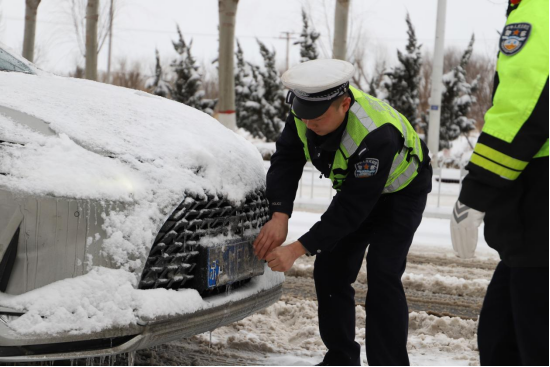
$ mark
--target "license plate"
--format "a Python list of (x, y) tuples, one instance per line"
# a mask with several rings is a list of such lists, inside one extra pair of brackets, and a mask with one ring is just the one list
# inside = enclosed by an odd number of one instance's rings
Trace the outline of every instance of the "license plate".
[(217, 288), (221, 286), (228, 285), (263, 274), (264, 270), (264, 266), (263, 261), (259, 260), (254, 254), (252, 240), (239, 239), (226, 242), (223, 244), (200, 248), (200, 264), (197, 270), (198, 282), (198, 290), (209, 290)]

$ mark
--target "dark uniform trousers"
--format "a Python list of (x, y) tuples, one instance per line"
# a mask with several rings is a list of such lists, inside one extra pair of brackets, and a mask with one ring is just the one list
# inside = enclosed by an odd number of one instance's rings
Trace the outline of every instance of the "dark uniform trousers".
[(368, 245), (367, 264), (367, 274), (368, 290), (366, 301), (366, 352), (369, 365), (408, 365), (409, 361), (406, 347), (408, 331), (408, 308), (401, 278), (405, 270), (407, 255), (415, 232), (421, 221), (427, 198), (427, 194), (431, 189), (431, 166), (426, 165), (411, 184), (418, 180), (422, 188), (420, 192), (408, 187), (395, 193), (382, 195), (368, 217), (358, 230), (344, 238), (330, 251), (317, 255), (314, 267), (314, 277), (318, 301), (319, 328), (322, 340), (329, 350), (323, 361), (331, 365), (360, 365), (360, 345), (355, 342), (355, 292), (352, 286), (356, 279), (364, 258)]
[(548, 282), (549, 272), (548, 267), (508, 267), (504, 262), (500, 262), (496, 269), (488, 288), (479, 319), (478, 338), (481, 365), (526, 365), (535, 366), (548, 365), (548, 352), (549, 338), (548, 331), (549, 315)]

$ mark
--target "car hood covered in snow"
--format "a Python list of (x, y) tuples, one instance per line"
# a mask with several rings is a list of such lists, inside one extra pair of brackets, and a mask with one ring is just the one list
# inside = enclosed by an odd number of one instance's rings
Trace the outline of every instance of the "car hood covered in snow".
[(123, 201), (146, 199), (153, 191), (170, 190), (178, 200), (184, 191), (225, 195), (231, 200), (239, 201), (248, 192), (264, 185), (264, 172), (260, 155), (252, 145), (223, 126), (210, 116), (185, 105), (143, 92), (84, 80), (46, 75), (32, 75), (2, 72), (0, 87), (0, 105), (35, 117), (46, 122), (57, 135), (47, 137), (1, 115), (0, 133), (1, 139), (25, 144), (24, 148), (18, 147), (2, 158), (2, 170), (9, 175), (0, 178), (0, 184), (32, 193), (79, 198), (98, 198)]
[[(187, 195), (225, 197), (239, 206), (249, 192), (265, 187), (265, 173), (261, 156), (254, 146), (222, 125), (210, 116), (180, 103), (139, 91), (83, 80), (55, 76), (42, 72), (36, 75), (0, 71), (0, 140), (11, 142), (0, 145), (0, 188), (25, 195), (44, 196), (113, 201), (124, 204), (125, 210), (105, 213), (105, 229), (108, 236), (104, 241), (103, 250), (114, 258), (120, 267), (132, 271), (140, 268), (158, 230), (168, 215)], [(12, 111), (21, 112), (44, 121), (53, 133), (47, 134), (19, 121)]]

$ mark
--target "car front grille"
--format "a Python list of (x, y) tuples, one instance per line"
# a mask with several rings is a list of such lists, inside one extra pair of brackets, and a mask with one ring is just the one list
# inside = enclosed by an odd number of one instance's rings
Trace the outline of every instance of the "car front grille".
[(269, 216), (268, 204), (263, 190), (258, 190), (247, 197), (245, 203), (238, 207), (233, 206), (228, 200), (209, 197), (204, 200), (189, 196), (177, 207), (161, 228), (152, 247), (143, 272), (139, 287), (141, 289), (167, 288), (168, 289), (193, 288), (201, 290), (206, 289), (201, 284), (197, 284), (198, 280), (195, 274), (203, 249), (199, 244), (200, 239), (206, 236), (211, 237), (215, 236), (232, 234), (242, 237), (247, 237), (246, 230), (260, 229), (268, 220)]

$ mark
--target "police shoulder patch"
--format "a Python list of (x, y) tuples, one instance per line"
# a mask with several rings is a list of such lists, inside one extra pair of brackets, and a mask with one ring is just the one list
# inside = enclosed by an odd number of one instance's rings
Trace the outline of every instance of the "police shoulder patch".
[(354, 174), (356, 178), (365, 178), (373, 176), (377, 173), (379, 165), (379, 160), (374, 158), (366, 158), (360, 162), (355, 164), (355, 170)]
[(499, 45), (500, 51), (504, 54), (510, 56), (518, 53), (523, 47), (527, 41), (530, 35), (532, 27), (530, 23), (513, 23), (505, 26), (501, 34)]

